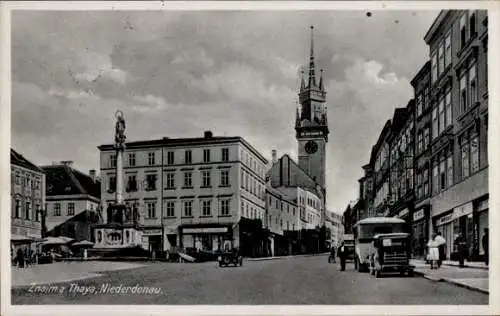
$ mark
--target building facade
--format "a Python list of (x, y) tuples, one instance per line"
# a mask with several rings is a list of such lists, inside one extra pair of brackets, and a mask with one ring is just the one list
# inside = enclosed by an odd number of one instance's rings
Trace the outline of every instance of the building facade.
[(34, 242), (38, 240), (42, 237), (42, 223), (44, 214), (45, 202), (45, 172), (16, 151), (11, 149), (10, 154), (11, 175), (11, 250), (15, 253), (19, 247), (30, 248), (34, 248)]
[(415, 126), (415, 157), (414, 161), (415, 173), (415, 200), (414, 211), (412, 215), (412, 247), (414, 256), (418, 258), (423, 258), (426, 253), (426, 245), (431, 233), (430, 217), (431, 161), (431, 131), (432, 125), (430, 92), (430, 63), (428, 60), (411, 81), (414, 90), (415, 106), (414, 116)]
[[(411, 227), (413, 253), (415, 257), (424, 257), (426, 250), (426, 243), (433, 232), (440, 231), (446, 241), (446, 258), (455, 260), (457, 251), (455, 241), (459, 234), (467, 241), (467, 260), (482, 260), (485, 254), (481, 241), (488, 228), (488, 116), (488, 65), (487, 61), (488, 39), (488, 18), (486, 10), (442, 10), (423, 39), (429, 47), (429, 60), (417, 73), (411, 82), (414, 92), (413, 110), (407, 105), (405, 117), (402, 121), (397, 108), (394, 117), (385, 126), (376, 144), (373, 148), (369, 165), (374, 171), (373, 211), (368, 215), (405, 216)], [(391, 177), (386, 177), (386, 165), (390, 165)], [(414, 200), (407, 194), (413, 190)], [(387, 210), (385, 201), (389, 201), (389, 211), (382, 211)]]
[(452, 258), (456, 250), (455, 239), (460, 233), (466, 240), (469, 259), (476, 259), (485, 253), (480, 241), (488, 224), (488, 147), (487, 142), (488, 120), (487, 45), (488, 19), (486, 10), (444, 10), (438, 16), (425, 36), (425, 40), (429, 48), (431, 64), (431, 80), (430, 95), (432, 110), (431, 165), (432, 184), (430, 201), (433, 228), (442, 232), (447, 242), (446, 253), (448, 258)]
[(101, 188), (101, 183), (96, 177), (95, 170), (91, 170), (88, 175), (81, 172), (73, 168), (71, 160), (40, 167), (44, 170), (46, 177), (46, 211), (47, 209), (46, 221), (47, 235), (56, 237), (59, 236), (64, 236), (72, 238), (76, 240), (84, 240), (93, 241), (92, 225), (97, 222), (100, 204)]
[[(201, 138), (182, 138), (174, 139), (166, 138), (148, 141), (128, 142), (125, 154), (125, 203), (138, 210), (140, 224), (143, 231), (143, 248), (156, 251), (170, 250), (174, 247), (193, 248), (201, 250), (214, 250), (227, 248), (229, 244), (239, 248), (240, 235), (239, 224), (241, 217), (264, 220), (265, 216), (265, 178), (267, 161), (263, 156), (241, 137), (214, 137), (209, 130)], [(112, 145), (101, 145), (100, 149), (101, 173), (104, 182), (101, 190), (103, 208), (114, 201), (114, 192), (116, 185), (115, 165), (116, 159)]]

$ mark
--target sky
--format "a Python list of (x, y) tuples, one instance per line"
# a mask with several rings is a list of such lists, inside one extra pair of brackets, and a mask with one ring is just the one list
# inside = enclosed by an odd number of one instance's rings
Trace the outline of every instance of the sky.
[(412, 97), (413, 91), (409, 82), (428, 58), (428, 49), (423, 38), (439, 11), (388, 11), (359, 11), (125, 11), (83, 11), (79, 12), (19, 11), (12, 13), (12, 104), (11, 109), (12, 147), (38, 165), (50, 164), (54, 161), (73, 160), (75, 168), (87, 173), (89, 169), (99, 169), (98, 145), (113, 143), (114, 115), (118, 109), (123, 110), (127, 124), (127, 137), (129, 141), (171, 137), (200, 137), (205, 130), (212, 130), (215, 136), (242, 136), (266, 157), (271, 160), (271, 150), (276, 149), (279, 156), (287, 153), (297, 160), (297, 146), (294, 128), (300, 69), (309, 63), (310, 25), (314, 25), (316, 65), (324, 70), (330, 133), (327, 148), (327, 209), (341, 214), (349, 202), (358, 196), (358, 180), (362, 175), (361, 166), (369, 162), (370, 151), (386, 121), (390, 119), (396, 107), (404, 107)]

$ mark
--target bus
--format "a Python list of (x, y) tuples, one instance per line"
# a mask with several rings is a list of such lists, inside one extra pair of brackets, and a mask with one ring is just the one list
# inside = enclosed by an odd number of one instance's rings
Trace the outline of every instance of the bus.
[(354, 235), (352, 234), (344, 234), (343, 238), (344, 244), (345, 248), (346, 246), (347, 254), (347, 260), (354, 260), (355, 246), (354, 239)]
[(405, 233), (406, 222), (400, 218), (388, 217), (372, 217), (370, 218), (366, 218), (359, 221), (353, 226), (355, 249), (355, 256), (354, 260), (355, 268), (358, 272), (368, 271), (369, 263), (369, 249), (375, 235), (379, 234), (394, 233)]

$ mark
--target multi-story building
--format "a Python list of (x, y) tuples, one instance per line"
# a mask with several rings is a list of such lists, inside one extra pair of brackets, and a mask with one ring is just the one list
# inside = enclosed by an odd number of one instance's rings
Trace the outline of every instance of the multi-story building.
[(392, 124), (391, 120), (387, 120), (376, 143), (372, 148), (370, 159), (370, 163), (373, 167), (374, 188), (373, 201), (373, 213), (377, 215), (389, 216), (389, 208), (391, 195), (390, 194), (390, 136)]
[(447, 257), (453, 256), (455, 238), (459, 233), (466, 239), (470, 258), (476, 258), (484, 253), (480, 241), (488, 222), (488, 161), (487, 157), (488, 101), (487, 74), (488, 68), (487, 59), (488, 19), (486, 10), (442, 10), (428, 31), (424, 38), (429, 48), (431, 64), (431, 76), (430, 97), (432, 110), (431, 165), (431, 196), (432, 219), (433, 227), (442, 232), (447, 242)]
[(414, 200), (414, 114), (414, 101), (410, 100), (405, 108), (396, 109), (392, 122), (390, 141), (390, 202), (390, 217), (398, 217), (405, 220), (407, 224), (408, 232), (411, 228)]
[(305, 219), (300, 217), (300, 209), (297, 203), (297, 199), (280, 190), (280, 188), (274, 188), (268, 185), (266, 189), (266, 212), (265, 227), (271, 232), (271, 255), (291, 254), (293, 250), (292, 249), (293, 237), (297, 237), (292, 232), (297, 232), (302, 228), (302, 224)]
[(34, 248), (34, 242), (38, 240), (42, 237), (42, 225), (45, 203), (45, 176), (44, 171), (11, 148), (10, 152), (11, 174), (11, 201), (12, 205), (11, 212), (11, 250), (15, 252), (20, 247), (29, 248)]
[(411, 82), (414, 90), (415, 108), (414, 114), (415, 128), (415, 157), (414, 161), (415, 173), (415, 200), (414, 211), (412, 215), (412, 250), (415, 257), (421, 258), (425, 257), (427, 241), (431, 235), (430, 214), (430, 198), (431, 176), (430, 171), (431, 145), (431, 132), (432, 124), (430, 94), (429, 96), (430, 82), (430, 75), (431, 65), (429, 60), (418, 72)]
[(327, 212), (326, 224), (329, 229), (330, 233), (329, 243), (329, 247), (337, 247), (343, 240), (343, 232), (342, 215), (332, 212), (328, 211), (330, 212)]
[[(215, 137), (208, 130), (203, 137), (193, 138), (162, 139), (131, 142), (127, 143), (124, 166), (126, 189), (124, 201), (140, 213), (139, 221), (143, 231), (143, 247), (152, 250), (168, 250), (178, 246), (208, 250), (216, 250), (230, 244), (235, 247), (240, 247), (240, 235), (239, 222), (242, 217), (265, 220), (265, 179), (267, 160), (253, 147), (241, 137)], [(102, 145), (98, 147), (100, 151), (101, 175), (104, 182), (101, 193), (104, 210), (114, 200), (114, 191), (116, 187), (116, 158), (113, 145)]]
[(361, 219), (374, 216), (373, 211), (374, 211), (373, 206), (373, 170), (371, 164), (367, 164), (362, 167), (364, 172), (364, 176), (358, 179), (359, 187), (359, 219)]
[(40, 167), (44, 170), (46, 177), (46, 221), (47, 235), (56, 237), (59, 236), (64, 236), (79, 240), (93, 241), (92, 224), (97, 222), (98, 213), (98, 209), (100, 205), (101, 187), (101, 183), (96, 177), (95, 170), (90, 170), (89, 175), (84, 174), (72, 167), (72, 161), (62, 161), (62, 162)]

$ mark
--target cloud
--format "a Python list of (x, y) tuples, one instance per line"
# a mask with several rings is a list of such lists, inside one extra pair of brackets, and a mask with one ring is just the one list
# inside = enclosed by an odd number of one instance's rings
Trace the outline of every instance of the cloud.
[(120, 108), (126, 115), (128, 140), (138, 140), (159, 137), (191, 137), (201, 135), (204, 130), (211, 129), (215, 135), (242, 136), (270, 159), (271, 148), (296, 157), (297, 147), (294, 130), (295, 113), (300, 67), (307, 66), (309, 58), (309, 25), (315, 24), (315, 48), (317, 67), (324, 69), (330, 130), (327, 158), (328, 202), (330, 209), (340, 212), (357, 194), (357, 180), (385, 121), (391, 117), (395, 107), (405, 106), (412, 94), (409, 81), (428, 58), (428, 50), (422, 38), (438, 12), (378, 11), (369, 18), (361, 11), (226, 11), (222, 12), (192, 11), (123, 12), (107, 11), (14, 11), (12, 18), (12, 144), (37, 163), (49, 163), (55, 160), (74, 160), (77, 167), (83, 170), (98, 168), (98, 145), (113, 142), (114, 112)]

